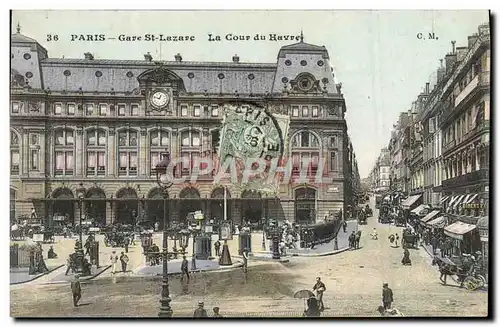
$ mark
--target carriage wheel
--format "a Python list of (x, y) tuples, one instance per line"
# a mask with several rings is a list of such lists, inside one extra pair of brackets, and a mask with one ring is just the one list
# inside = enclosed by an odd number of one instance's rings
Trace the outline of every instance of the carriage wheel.
[(464, 284), (467, 290), (471, 290), (472, 291), (477, 289), (479, 285), (478, 284), (480, 283), (477, 283), (475, 278), (469, 276), (464, 280)]
[(486, 284), (486, 280), (484, 276), (480, 275), (479, 276), (478, 274), (476, 279), (478, 283), (478, 288), (482, 288)]

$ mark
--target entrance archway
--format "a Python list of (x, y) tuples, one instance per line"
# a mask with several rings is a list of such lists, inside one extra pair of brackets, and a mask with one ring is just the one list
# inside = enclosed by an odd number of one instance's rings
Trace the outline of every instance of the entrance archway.
[[(220, 187), (213, 190), (211, 194), (210, 198), (215, 200), (210, 201), (210, 210), (211, 216), (210, 218), (217, 222), (218, 221), (224, 221), (224, 187)], [(226, 195), (227, 203), (226, 201), (227, 211), (227, 216), (228, 220), (231, 220), (231, 202), (230, 200), (231, 196), (229, 190), (226, 190)]]
[(75, 208), (74, 197), (73, 193), (70, 189), (66, 188), (60, 188), (55, 190), (52, 197), (58, 200), (53, 202), (53, 216), (66, 216), (65, 222), (75, 224)]
[(196, 188), (189, 187), (182, 190), (179, 195), (179, 199), (188, 199), (180, 201), (180, 221), (186, 221), (188, 213), (200, 210), (202, 210), (202, 203), (199, 191)]
[(135, 220), (138, 214), (138, 199), (137, 194), (135, 190), (131, 188), (122, 188), (117, 194), (117, 198), (118, 200), (116, 206), (116, 221), (123, 224), (128, 224), (135, 225)]
[(259, 224), (263, 216), (263, 201), (261, 197), (260, 193), (253, 191), (244, 191), (241, 196), (242, 200), (242, 223), (248, 222), (252, 224)]
[(86, 198), (87, 199), (86, 203), (86, 216), (91, 219), (96, 223), (100, 225), (106, 225), (106, 201), (104, 201), (106, 198), (105, 192), (99, 188), (92, 188), (87, 191)]
[[(146, 204), (147, 219), (149, 223), (154, 225), (157, 221), (161, 229), (163, 229), (164, 215), (164, 194), (161, 189), (155, 188), (149, 192), (148, 196), (148, 200)], [(167, 206), (167, 215), (169, 214)]]
[(300, 188), (295, 190), (295, 219), (297, 223), (301, 224), (305, 224), (314, 223), (316, 215), (316, 202), (315, 204), (316, 196), (316, 190), (308, 187)]

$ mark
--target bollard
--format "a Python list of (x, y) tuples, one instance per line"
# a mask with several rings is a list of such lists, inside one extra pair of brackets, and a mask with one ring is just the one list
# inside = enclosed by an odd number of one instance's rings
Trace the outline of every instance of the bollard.
[(334, 250), (338, 250), (338, 239), (339, 238), (335, 237), (334, 242)]

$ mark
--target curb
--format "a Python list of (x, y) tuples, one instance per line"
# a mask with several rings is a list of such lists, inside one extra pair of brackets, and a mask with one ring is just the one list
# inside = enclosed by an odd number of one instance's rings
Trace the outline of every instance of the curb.
[(20, 282), (10, 283), (10, 285), (16, 285), (25, 284), (31, 282), (32, 282), (43, 276), (45, 276), (60, 268), (64, 266), (64, 264), (60, 265), (58, 265), (58, 266), (44, 273), (40, 274), (29, 280)]
[(345, 248), (328, 252), (321, 253), (303, 254), (296, 254), (298, 253), (292, 254), (292, 256), (299, 257), (317, 257), (328, 256), (338, 254), (349, 250), (349, 248), (347, 247)]
[[(243, 263), (238, 261), (238, 262), (230, 266), (220, 266), (220, 267), (216, 269), (202, 270), (204, 269), (189, 270), (190, 273), (211, 272), (219, 272), (224, 270), (228, 270), (236, 268), (241, 268), (243, 265)], [(163, 274), (161, 273), (154, 275), (141, 275), (134, 272), (132, 276), (126, 276), (129, 277), (137, 277), (141, 278), (155, 276), (163, 276)], [(168, 273), (168, 276), (173, 276), (180, 275), (183, 273), (181, 272), (174, 272), (172, 273)]]
[[(82, 277), (80, 280), (82, 282), (90, 281), (99, 276), (111, 267), (109, 264), (108, 266), (101, 271), (95, 275)], [(43, 285), (60, 284), (70, 283), (70, 281), (53, 281), (51, 282), (43, 283)]]
[[(282, 257), (279, 259), (272, 259), (272, 257), (253, 256), (252, 255), (249, 259), (249, 261), (252, 261), (253, 258), (256, 261), (268, 261), (284, 263), (290, 262), (289, 261), (288, 257)], [(242, 259), (242, 257), (240, 256), (231, 256), (240, 259)]]

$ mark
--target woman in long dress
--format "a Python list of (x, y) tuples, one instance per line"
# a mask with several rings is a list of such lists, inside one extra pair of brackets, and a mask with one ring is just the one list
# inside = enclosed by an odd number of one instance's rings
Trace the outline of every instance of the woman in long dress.
[(411, 265), (411, 263), (410, 254), (408, 249), (404, 249), (404, 254), (402, 260), (402, 264), (405, 265)]

